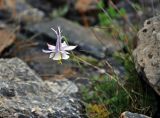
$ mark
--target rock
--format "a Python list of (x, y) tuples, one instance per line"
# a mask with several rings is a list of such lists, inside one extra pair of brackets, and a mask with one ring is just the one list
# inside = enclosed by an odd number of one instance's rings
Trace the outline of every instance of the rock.
[(27, 9), (21, 12), (17, 15), (17, 20), (19, 20), (25, 23), (32, 23), (30, 24), (35, 23), (42, 21), (42, 20), (44, 17), (44, 13), (41, 11), (35, 8), (29, 8), (31, 9)]
[(26, 1), (24, 0), (11, 0), (13, 1), (9, 0), (2, 0), (0, 1), (5, 4), (0, 4), (2, 5), (0, 6), (3, 7), (0, 13), (0, 17), (4, 19), (4, 20), (8, 19), (6, 20), (11, 20), (12, 18), (16, 18), (16, 15), (17, 17), (19, 13), (22, 12), (27, 9), (31, 8), (30, 5), (26, 4)]
[(5, 48), (6, 48), (12, 44), (14, 43), (12, 42), (14, 42), (16, 38), (15, 34), (7, 29), (0, 29), (0, 56), (1, 54)]
[[(6, 0), (6, 4), (5, 4), (3, 9), (1, 10), (0, 8), (0, 19), (4, 20), (4, 22), (9, 22), (7, 21), (12, 19), (18, 22), (33, 23), (41, 21), (44, 16), (44, 14), (41, 10), (34, 8), (29, 4), (25, 1), (27, 0), (15, 0), (9, 1), (11, 0)], [(4, 0), (3, 1), (1, 0), (3, 2)]]
[(47, 81), (42, 81), (42, 79), (36, 75), (34, 71), (29, 68), (24, 62), (17, 58), (14, 58), (10, 59), (0, 59), (0, 113), (0, 117), (5, 118), (18, 118), (22, 117), (29, 118), (33, 117), (50, 118), (54, 117), (55, 118), (62, 118), (66, 117), (70, 118), (72, 117), (76, 118), (80, 118), (80, 110), (82, 109), (82, 105), (80, 104), (79, 100), (71, 96), (75, 94), (79, 91), (78, 90), (77, 86), (73, 83), (69, 81), (64, 79), (65, 80)]
[(11, 13), (5, 10), (0, 10), (0, 17), (1, 21), (5, 21), (5, 20), (10, 18), (11, 17)]
[(66, 4), (68, 1), (64, 0), (44, 0), (38, 1), (40, 0), (33, 0), (35, 1), (31, 0), (25, 0), (34, 7), (39, 9), (46, 13), (47, 14), (51, 12), (54, 8), (57, 8)]
[[(92, 55), (93, 56), (97, 58), (101, 58), (101, 59), (105, 57), (105, 53), (107, 46), (109, 47), (118, 47), (116, 43), (110, 46), (108, 46), (108, 45), (112, 44), (108, 42), (110, 42), (110, 39), (104, 39), (104, 37), (102, 42), (97, 39), (95, 35), (92, 31), (91, 29), (84, 28), (81, 26), (65, 19), (61, 18), (57, 18), (51, 21), (47, 21), (35, 24), (36, 25), (29, 25), (24, 29), (27, 31), (34, 33), (41, 33), (45, 35), (43, 36), (47, 36), (51, 38), (53, 37), (55, 41), (56, 37), (55, 34), (50, 29), (51, 27), (56, 28), (58, 27), (56, 26), (61, 26), (63, 31), (62, 35), (63, 34), (68, 38), (68, 42), (75, 45), (78, 45), (79, 50), (83, 50), (81, 52)], [(104, 42), (102, 46), (102, 44), (103, 40), (105, 43)], [(104, 40), (108, 40), (109, 41), (104, 41)]]
[(144, 26), (139, 32), (138, 35), (139, 39), (140, 39), (137, 47), (134, 51), (133, 54), (137, 71), (142, 75), (143, 75), (144, 80), (156, 91), (159, 96), (160, 94), (160, 16), (158, 16), (153, 18), (152, 18), (145, 21)]
[(29, 4), (28, 4), (26, 0), (17, 0), (16, 3), (16, 10), (17, 14), (15, 15), (17, 15), (15, 19), (15, 20), (20, 21), (26, 23), (31, 23), (31, 24), (33, 23), (42, 21), (42, 20), (44, 17), (44, 13), (40, 10), (36, 8), (34, 8)]
[(7, 26), (4, 22), (0, 21), (0, 29), (3, 29), (7, 27)]
[[(11, 0), (2, 0), (0, 1), (0, 10), (4, 11), (3, 14), (1, 14), (1, 16), (5, 16), (1, 18), (9, 18), (10, 16), (14, 16), (16, 12), (15, 11), (16, 11), (15, 6), (16, 6), (15, 4), (16, 4), (16, 0), (12, 0), (12, 1)], [(5, 17), (8, 16), (8, 17)], [(13, 14), (11, 15), (11, 14)], [(7, 12), (6, 11), (7, 11)], [(5, 12), (6, 12), (6, 13)], [(9, 12), (10, 12), (10, 13)]]
[(26, 0), (16, 0), (16, 11), (19, 13), (31, 8), (33, 7), (29, 4), (28, 4)]
[(122, 113), (120, 117), (121, 118), (152, 118), (141, 114), (136, 113), (132, 113), (128, 111), (126, 111)]

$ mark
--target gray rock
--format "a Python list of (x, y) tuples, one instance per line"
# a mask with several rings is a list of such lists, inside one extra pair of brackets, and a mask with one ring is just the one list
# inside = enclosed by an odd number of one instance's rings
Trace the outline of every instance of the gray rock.
[(26, 0), (16, 0), (16, 15), (15, 20), (19, 22), (23, 22), (33, 24), (33, 23), (42, 21), (43, 17), (44, 19), (44, 14), (41, 10), (34, 8), (29, 4), (28, 4)]
[(25, 1), (27, 0), (16, 0), (16, 9), (17, 13), (19, 13), (31, 8), (32, 8), (31, 5), (30, 5)]
[[(86, 53), (98, 58), (104, 58), (105, 56), (105, 52), (107, 47), (113, 50), (112, 48), (115, 47), (118, 47), (116, 42), (113, 46), (108, 39), (104, 39), (102, 40), (107, 40), (103, 43), (104, 45), (101, 44), (103, 41), (102, 42), (98, 40), (94, 34), (91, 29), (84, 28), (81, 26), (77, 24), (67, 20), (63, 18), (57, 18), (51, 21), (47, 21), (35, 24), (36, 25), (28, 25), (25, 29), (30, 32), (39, 33), (45, 34), (45, 36), (48, 36), (52, 38), (56, 39), (56, 37), (52, 30), (50, 28), (52, 27), (56, 29), (57, 29), (57, 26), (61, 26), (63, 31), (63, 33), (62, 34), (68, 38), (68, 40), (71, 44), (78, 45), (79, 51)], [(118, 48), (114, 48), (116, 49)]]
[(37, 8), (43, 11), (47, 14), (49, 14), (53, 9), (58, 8), (62, 6), (68, 4), (66, 3), (70, 1), (62, 0), (53, 0), (55, 1), (51, 0), (33, 0), (35, 1), (31, 0), (25, 0), (35, 8)]
[(136, 113), (132, 113), (128, 111), (126, 111), (122, 113), (120, 118), (152, 118), (141, 114)]
[(42, 21), (42, 20), (44, 17), (44, 13), (41, 11), (35, 8), (29, 8), (31, 9), (27, 9), (25, 10), (20, 12), (17, 16), (17, 20), (22, 21), (26, 23), (31, 23), (31, 24)]
[(78, 99), (71, 97), (71, 94), (75, 94), (78, 90), (77, 86), (73, 83), (67, 80), (57, 80), (50, 82), (52, 81), (42, 81), (24, 62), (17, 58), (13, 58), (11, 59), (0, 59), (0, 117), (5, 118), (15, 118), (19, 117), (32, 118), (36, 117), (47, 118), (72, 118), (70, 117), (79, 118), (80, 116), (80, 111), (82, 107)]
[(160, 16), (158, 16), (153, 18), (152, 18), (145, 21), (144, 26), (139, 32), (138, 35), (139, 39), (140, 39), (137, 47), (134, 51), (133, 54), (135, 61), (137, 71), (143, 75), (146, 82), (156, 91), (159, 96), (160, 94)]

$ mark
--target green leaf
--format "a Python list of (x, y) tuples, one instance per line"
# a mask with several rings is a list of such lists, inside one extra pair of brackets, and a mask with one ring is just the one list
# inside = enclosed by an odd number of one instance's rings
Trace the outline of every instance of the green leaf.
[(116, 18), (118, 14), (117, 14), (116, 10), (112, 7), (110, 6), (107, 11), (108, 11), (109, 15), (113, 18)]
[(112, 21), (103, 13), (99, 13), (98, 16), (100, 21), (100, 25), (111, 25), (112, 23)]
[(99, 7), (100, 9), (105, 7), (105, 5), (103, 1), (101, 0), (100, 0), (97, 5), (98, 9)]
[(125, 16), (126, 14), (126, 10), (123, 8), (122, 7), (119, 11), (119, 15), (121, 16)]

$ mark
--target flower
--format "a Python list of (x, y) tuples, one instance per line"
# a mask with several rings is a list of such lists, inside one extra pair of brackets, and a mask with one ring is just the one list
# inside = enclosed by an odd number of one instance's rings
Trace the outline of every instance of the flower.
[(45, 53), (50, 53), (49, 59), (50, 58), (52, 58), (54, 60), (58, 60), (65, 59), (63, 60), (69, 59), (69, 52), (66, 51), (70, 51), (76, 48), (76, 46), (71, 46), (67, 45), (67, 44), (64, 40), (63, 43), (61, 42), (64, 37), (64, 36), (61, 35), (62, 32), (61, 31), (60, 27), (58, 27), (58, 31), (54, 30), (56, 29), (50, 28), (53, 30), (57, 37), (56, 46), (51, 45), (47, 43), (48, 47), (49, 50), (41, 50)]

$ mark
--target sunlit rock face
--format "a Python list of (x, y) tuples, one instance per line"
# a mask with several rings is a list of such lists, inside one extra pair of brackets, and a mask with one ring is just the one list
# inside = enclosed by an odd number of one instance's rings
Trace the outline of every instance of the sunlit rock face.
[(137, 71), (143, 75), (143, 79), (154, 89), (159, 96), (160, 96), (160, 16), (156, 16), (158, 17), (154, 17), (145, 21), (144, 26), (139, 32), (138, 34), (139, 40), (137, 48), (134, 50), (133, 54), (135, 61)]
[(35, 72), (31, 69), (21, 60), (17, 58), (14, 58), (10, 59), (0, 59), (0, 117), (3, 118), (30, 118), (34, 117), (45, 118), (57, 118), (70, 117), (79, 118), (80, 116), (80, 111), (82, 107), (78, 99), (71, 97), (71, 93), (73, 96), (78, 90), (77, 86), (73, 83), (65, 79), (61, 80), (48, 81), (44, 81), (39, 77), (35, 74)]

